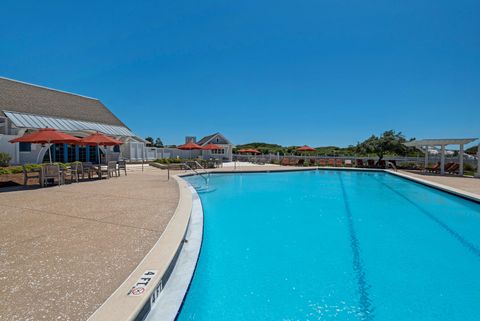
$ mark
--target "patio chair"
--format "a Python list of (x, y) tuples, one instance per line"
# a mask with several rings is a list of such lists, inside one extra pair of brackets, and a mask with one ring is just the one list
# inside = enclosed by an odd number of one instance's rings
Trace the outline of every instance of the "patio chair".
[(40, 184), (41, 174), (41, 169), (38, 170), (28, 171), (25, 165), (22, 165), (22, 167), (24, 178), (24, 185), (27, 185), (29, 179), (38, 179)]
[(107, 164), (107, 178), (109, 178), (115, 176), (119, 177), (119, 173), (117, 171), (117, 162), (115, 161), (109, 161)]
[(290, 164), (290, 162), (288, 158), (285, 157), (281, 160), (280, 165), (285, 166), (289, 166)]
[(334, 167), (335, 165), (335, 160), (333, 159), (328, 159), (328, 166)]
[(53, 181), (57, 180), (57, 184), (60, 185), (62, 184), (62, 175), (59, 164), (46, 164), (42, 166), (41, 185), (43, 188), (49, 180), (53, 180)]
[(81, 174), (83, 177), (83, 170), (82, 163), (76, 162), (66, 168), (63, 172), (63, 177), (64, 183), (67, 176), (71, 177), (70, 178), (70, 183), (72, 183), (74, 179), (78, 184)]
[(85, 172), (90, 180), (91, 178), (92, 180), (92, 174), (97, 174), (97, 172), (95, 168), (93, 167), (93, 163), (91, 162), (82, 162), (82, 179), (86, 178), (85, 177)]
[(356, 162), (356, 167), (362, 168), (365, 167), (364, 163), (362, 159), (357, 159)]
[(316, 160), (312, 158), (313, 159), (309, 159), (309, 165), (311, 166), (315, 166), (316, 164)]
[(319, 159), (318, 164), (320, 166), (326, 166), (326, 160), (324, 159)]
[(118, 176), (120, 176), (120, 172), (123, 170), (125, 174), (125, 176), (127, 176), (126, 163), (126, 161), (124, 160), (120, 161), (118, 161), (118, 165), (117, 170), (118, 172)]
[(304, 166), (305, 160), (303, 159), (298, 159), (295, 164), (295, 166)]
[(343, 165), (343, 160), (341, 159), (336, 159), (335, 162), (335, 166), (338, 167), (342, 167)]
[(352, 161), (353, 160), (348, 159), (346, 161), (345, 159), (344, 165), (347, 167), (351, 167), (353, 166)]

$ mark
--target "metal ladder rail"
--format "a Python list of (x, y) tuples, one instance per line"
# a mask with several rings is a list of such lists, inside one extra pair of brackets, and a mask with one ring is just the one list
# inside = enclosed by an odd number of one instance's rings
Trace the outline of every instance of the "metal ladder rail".
[(384, 167), (388, 168), (389, 164), (394, 170), (395, 171), (397, 171), (397, 169), (394, 163), (389, 161), (386, 161), (386, 166)]
[[(183, 167), (184, 166), (188, 169), (192, 171), (197, 175), (201, 176), (205, 181), (205, 182), (208, 186), (209, 181), (208, 177), (205, 177), (204, 175), (205, 173), (203, 173), (199, 172), (191, 167), (186, 163), (182, 163)], [(206, 172), (207, 173), (209, 174), (210, 173)]]

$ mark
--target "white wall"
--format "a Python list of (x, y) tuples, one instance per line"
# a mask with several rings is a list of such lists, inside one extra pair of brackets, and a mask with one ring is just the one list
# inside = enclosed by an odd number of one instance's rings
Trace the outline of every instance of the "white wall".
[(20, 160), (18, 148), (18, 144), (15, 144), (9, 143), (9, 141), (18, 137), (19, 136), (13, 135), (0, 135), (0, 152), (9, 154), (11, 158), (11, 164), (16, 164), (20, 163)]

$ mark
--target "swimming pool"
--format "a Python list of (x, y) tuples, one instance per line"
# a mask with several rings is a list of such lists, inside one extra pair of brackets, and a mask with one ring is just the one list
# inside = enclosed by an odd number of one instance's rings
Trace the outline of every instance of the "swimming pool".
[(321, 170), (277, 173), (211, 174), (208, 192), (201, 192), (205, 182), (199, 177), (187, 177), (188, 181), (199, 189), (204, 211), (204, 238), (197, 268), (177, 320), (386, 320), (438, 320), (480, 321), (480, 205), (476, 203), (382, 172), (333, 171)]

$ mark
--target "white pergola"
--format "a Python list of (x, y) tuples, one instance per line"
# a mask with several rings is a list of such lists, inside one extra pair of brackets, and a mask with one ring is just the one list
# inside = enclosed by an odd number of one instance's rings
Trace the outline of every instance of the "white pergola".
[[(464, 145), (465, 145), (474, 141), (478, 138), (466, 138), (462, 139), (429, 139), (415, 140), (410, 142), (404, 143), (405, 146), (410, 147), (414, 147), (425, 153), (425, 169), (428, 165), (428, 147), (440, 147), (440, 153), (441, 157), (440, 170), (441, 175), (445, 175), (445, 147), (448, 145), (459, 145), (459, 174), (463, 176), (464, 170)], [(480, 178), (480, 144), (479, 142), (477, 152), (477, 172), (476, 176)]]

